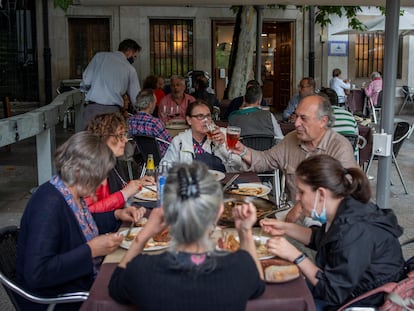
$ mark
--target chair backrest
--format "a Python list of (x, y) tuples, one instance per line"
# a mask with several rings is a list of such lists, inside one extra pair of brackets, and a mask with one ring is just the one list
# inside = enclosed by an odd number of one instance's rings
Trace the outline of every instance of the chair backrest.
[(142, 156), (144, 161), (146, 161), (148, 154), (153, 154), (154, 159), (154, 163), (157, 167), (161, 159), (161, 155), (158, 144), (155, 137), (143, 135), (135, 135), (134, 137), (138, 150)]
[[(17, 226), (8, 226), (0, 229), (0, 271), (2, 275), (3, 275), (11, 281), (14, 282), (16, 281), (16, 269), (17, 247), (17, 242), (19, 230)], [(11, 301), (17, 310), (19, 309), (15, 296), (12, 290), (5, 286), (4, 287)]]
[(397, 123), (394, 130), (393, 141), (393, 153), (396, 158), (401, 148), (404, 141), (408, 136), (411, 129), (410, 123), (403, 121)]
[(341, 134), (344, 136), (348, 139), (351, 144), (353, 148), (353, 150), (356, 150), (358, 145), (359, 139), (359, 135), (353, 134)]
[(276, 139), (274, 136), (270, 135), (260, 135), (262, 136), (254, 135), (248, 135), (240, 137), (241, 142), (246, 146), (253, 149), (262, 151), (265, 150), (269, 149), (277, 143)]
[(401, 88), (401, 92), (402, 91), (404, 96), (406, 97), (409, 96), (409, 87), (407, 85), (403, 85)]

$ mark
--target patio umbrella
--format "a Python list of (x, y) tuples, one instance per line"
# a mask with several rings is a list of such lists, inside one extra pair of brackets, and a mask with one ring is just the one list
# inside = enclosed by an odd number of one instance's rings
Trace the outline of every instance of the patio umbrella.
[[(385, 28), (385, 16), (374, 17), (370, 16), (358, 16), (358, 19), (365, 24), (366, 28), (365, 30), (357, 30), (350, 28), (345, 29), (334, 33), (332, 35), (361, 34), (362, 33), (384, 32)], [(399, 32), (406, 35), (410, 34), (414, 34), (414, 14), (409, 13), (404, 11), (404, 15), (399, 17)]]

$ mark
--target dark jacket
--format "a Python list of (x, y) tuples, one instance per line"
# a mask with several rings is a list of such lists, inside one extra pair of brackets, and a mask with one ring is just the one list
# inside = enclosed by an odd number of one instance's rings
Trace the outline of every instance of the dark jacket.
[[(313, 297), (326, 301), (335, 310), (347, 301), (385, 283), (392, 281), (398, 281), (402, 275), (404, 261), (400, 244), (398, 238), (403, 232), (393, 211), (389, 209), (381, 209), (373, 203), (364, 204), (351, 197), (347, 197), (341, 202), (334, 220), (326, 233), (326, 224), (319, 228), (314, 228), (309, 246), (317, 251), (316, 264), (321, 270), (317, 275), (319, 282), (313, 289)], [(378, 295), (363, 301), (367, 305), (378, 305), (382, 303), (383, 295)]]
[[(17, 282), (23, 287), (31, 292), (45, 297), (58, 295), (66, 292), (85, 291), (89, 290), (94, 280), (93, 275), (93, 265), (91, 251), (87, 244), (84, 235), (74, 214), (66, 202), (63, 196), (50, 182), (46, 182), (38, 188), (28, 203), (21, 220), (21, 227), (18, 240), (17, 257)], [(98, 227), (100, 234), (117, 231), (121, 222), (115, 219), (114, 212), (92, 214)], [(46, 310), (47, 305), (37, 305), (27, 302), (22, 310)], [(59, 305), (59, 308), (71, 309), (71, 304)]]

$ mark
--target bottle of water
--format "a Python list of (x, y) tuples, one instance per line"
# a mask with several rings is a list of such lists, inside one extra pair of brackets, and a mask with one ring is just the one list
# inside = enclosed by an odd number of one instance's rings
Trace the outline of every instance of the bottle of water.
[(154, 161), (153, 154), (148, 154), (146, 166), (146, 173), (144, 173), (148, 176), (152, 176), (155, 177), (155, 166)]
[(158, 201), (158, 206), (162, 206), (163, 204), (163, 191), (165, 183), (167, 178), (169, 166), (169, 163), (166, 161), (162, 161), (159, 166), (158, 168), (157, 177), (157, 181)]

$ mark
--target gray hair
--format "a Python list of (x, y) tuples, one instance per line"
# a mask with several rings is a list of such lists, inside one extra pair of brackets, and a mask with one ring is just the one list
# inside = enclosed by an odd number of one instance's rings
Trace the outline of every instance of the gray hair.
[(319, 120), (326, 116), (328, 117), (327, 125), (327, 129), (333, 127), (335, 120), (332, 107), (329, 99), (327, 96), (323, 96), (315, 94), (309, 94), (311, 95), (307, 95), (301, 99), (299, 103), (301, 103), (304, 99), (305, 98), (309, 97), (313, 97), (318, 101), (318, 105), (317, 116), (316, 116)]
[(184, 77), (180, 75), (172, 75), (170, 79), (171, 83), (173, 79), (174, 80), (178, 80), (182, 82), (181, 83), (185, 86), (186, 85), (186, 81)]
[(141, 111), (146, 109), (151, 105), (149, 104), (154, 103), (156, 102), (156, 98), (152, 89), (144, 89), (138, 94), (135, 105), (134, 103), (133, 105), (133, 109), (134, 107), (135, 111)]
[(59, 177), (69, 186), (76, 186), (84, 193), (93, 193), (107, 176), (109, 171), (114, 167), (116, 160), (112, 151), (102, 139), (98, 135), (89, 133), (85, 131), (81, 131), (72, 136), (55, 151), (55, 164)]
[(374, 71), (373, 73), (372, 71), (371, 78), (372, 80), (376, 78), (381, 78), (381, 74), (378, 72)]
[(213, 251), (213, 246), (209, 238), (205, 236), (206, 231), (209, 227), (213, 228), (217, 219), (220, 206), (223, 199), (222, 189), (220, 183), (216, 181), (213, 175), (208, 172), (206, 165), (200, 162), (195, 161), (191, 164), (182, 164), (174, 166), (169, 172), (164, 189), (163, 198), (163, 204), (165, 219), (170, 228), (170, 233), (173, 239), (173, 244), (172, 248), (176, 248), (177, 245), (195, 243), (209, 251)]

